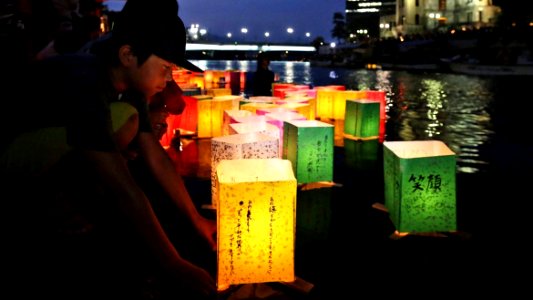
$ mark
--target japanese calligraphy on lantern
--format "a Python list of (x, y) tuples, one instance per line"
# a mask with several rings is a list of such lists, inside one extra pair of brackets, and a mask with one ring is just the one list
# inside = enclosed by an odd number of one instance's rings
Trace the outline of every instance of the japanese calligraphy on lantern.
[(456, 166), (455, 155), (442, 141), (396, 141), (394, 142), (384, 142), (385, 206), (389, 209), (389, 214), (397, 230), (401, 232), (419, 232), (452, 231), (456, 230), (456, 186), (455, 182)]

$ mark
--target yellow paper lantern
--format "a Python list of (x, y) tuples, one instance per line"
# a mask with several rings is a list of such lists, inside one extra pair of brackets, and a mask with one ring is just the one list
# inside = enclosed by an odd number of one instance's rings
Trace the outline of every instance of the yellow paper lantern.
[(321, 119), (326, 119), (333, 118), (334, 114), (333, 113), (333, 105), (335, 100), (335, 96), (338, 90), (322, 88), (317, 90), (316, 116)]
[(346, 100), (354, 100), (363, 99), (366, 93), (362, 91), (348, 90), (343, 91), (336, 91), (333, 106), (333, 119), (344, 119), (345, 115), (346, 107)]
[(213, 137), (222, 135), (223, 119), (224, 111), (233, 109), (233, 98), (218, 97), (214, 97), (210, 100), (206, 100), (198, 101), (198, 129), (197, 134), (198, 138), (202, 138)]
[(211, 139), (211, 174), (212, 196), (212, 205), (216, 208), (218, 203), (216, 179), (216, 169), (220, 161), (225, 160), (237, 159), (264, 158), (279, 158), (279, 139), (259, 132), (251, 133), (236, 134), (219, 137), (215, 137)]
[(214, 97), (219, 96), (224, 96), (231, 95), (231, 89), (227, 88), (209, 88), (207, 89), (206, 90), (206, 94)]
[(247, 159), (221, 160), (216, 170), (218, 185), (219, 205), (217, 209), (217, 263), (217, 284), (218, 290), (225, 290), (231, 285), (270, 282), (291, 282), (295, 281), (294, 263), (295, 228), (296, 224), (296, 199), (297, 185), (290, 161), (272, 158), (270, 159)]

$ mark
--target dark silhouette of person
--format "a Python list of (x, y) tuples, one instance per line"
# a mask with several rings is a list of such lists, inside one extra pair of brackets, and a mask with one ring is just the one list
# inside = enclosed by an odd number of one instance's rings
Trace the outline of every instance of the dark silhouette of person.
[(273, 71), (269, 69), (270, 59), (265, 52), (260, 52), (257, 57), (257, 68), (253, 78), (253, 90), (252, 92), (254, 96), (272, 96), (272, 85), (274, 81), (275, 75)]

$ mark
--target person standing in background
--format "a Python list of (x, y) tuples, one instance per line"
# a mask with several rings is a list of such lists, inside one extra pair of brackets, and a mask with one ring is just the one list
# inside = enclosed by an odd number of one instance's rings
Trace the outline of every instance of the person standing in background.
[(269, 69), (270, 60), (266, 53), (260, 52), (257, 57), (257, 68), (254, 74), (253, 79), (253, 87), (252, 94), (255, 96), (272, 96), (272, 85), (274, 82), (275, 75), (273, 71)]

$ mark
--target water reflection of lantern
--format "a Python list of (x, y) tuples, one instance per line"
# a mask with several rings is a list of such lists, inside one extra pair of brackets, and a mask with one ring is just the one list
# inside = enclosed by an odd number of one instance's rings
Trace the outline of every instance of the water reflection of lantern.
[(294, 256), (296, 212), (296, 184), (290, 161), (272, 158), (273, 159), (248, 159), (222, 160), (217, 167), (216, 171), (218, 183), (219, 205), (217, 209), (217, 260), (218, 264), (217, 281), (218, 290), (224, 290), (231, 285), (240, 284), (270, 282), (291, 282), (295, 281), (294, 266)]
[(330, 185), (322, 185), (315, 183), (306, 185), (297, 191), (297, 226), (298, 242), (301, 243), (326, 240), (330, 231), (332, 212), (331, 202), (333, 197), (333, 187)]
[(372, 139), (379, 139), (380, 119), (380, 106), (379, 102), (368, 100), (346, 100), (346, 112), (344, 126), (344, 136), (348, 138), (365, 140)]
[[(355, 170), (366, 172), (372, 171), (378, 168), (378, 153), (380, 142), (376, 139), (365, 141), (360, 140), (344, 139), (344, 154), (346, 166)], [(380, 162), (382, 157), (379, 156)]]
[(390, 217), (398, 232), (423, 232), (456, 231), (456, 159), (455, 154), (441, 141), (429, 140), (427, 141), (395, 141), (383, 143), (385, 186), (385, 205), (389, 211)]
[(333, 160), (334, 138), (334, 126), (324, 122), (313, 120), (294, 120), (285, 122), (284, 127), (283, 146), (282, 157), (291, 161), (294, 169), (295, 175), (299, 183), (307, 183), (323, 181), (333, 181)]
[(211, 175), (212, 197), (212, 203), (213, 207), (217, 207), (218, 202), (216, 180), (216, 167), (221, 160), (258, 158), (279, 158), (279, 146), (278, 148), (279, 139), (271, 136), (256, 132), (256, 133), (235, 134), (221, 137), (215, 137), (211, 139)]

